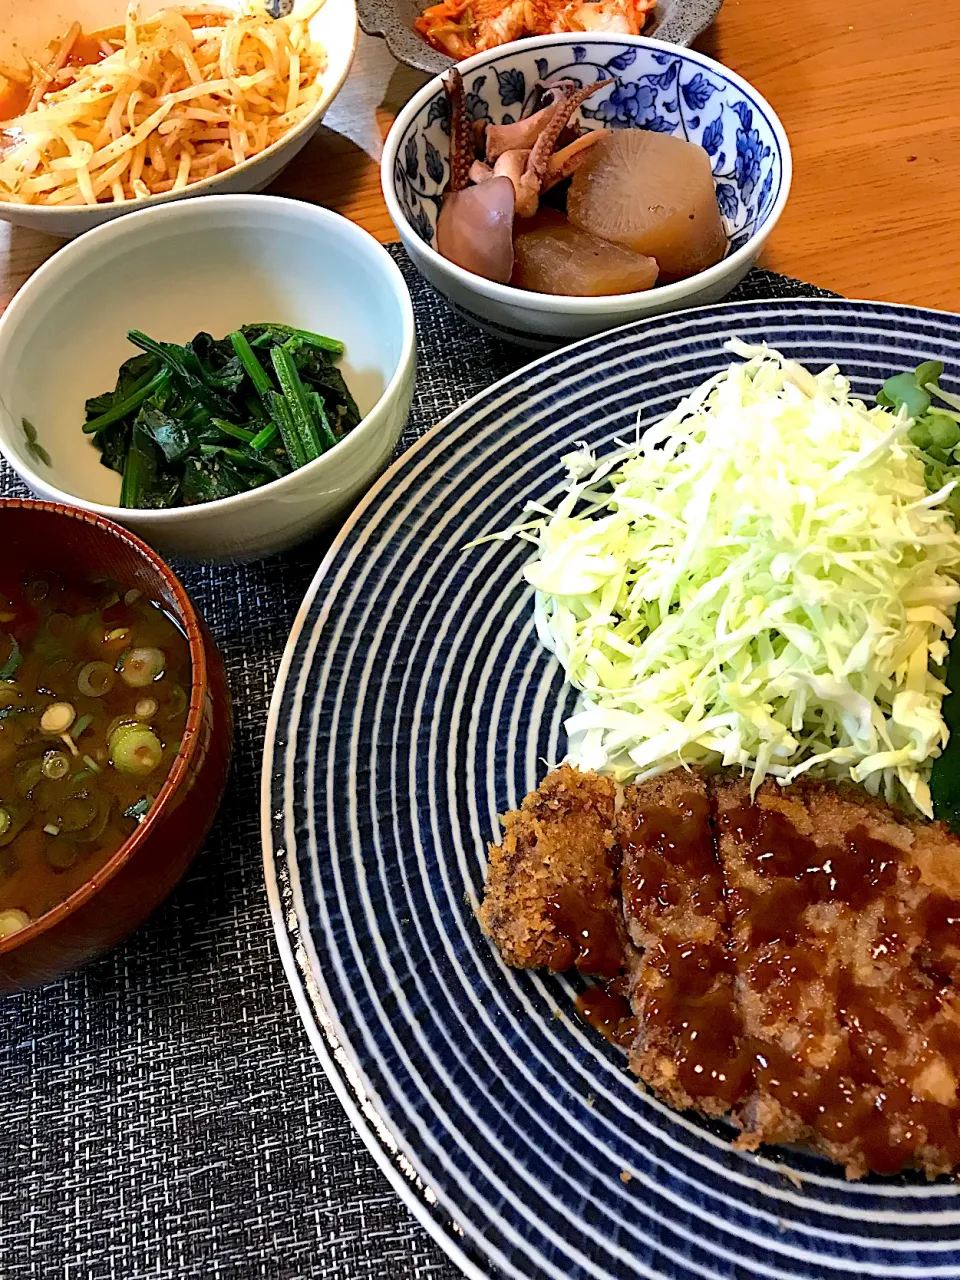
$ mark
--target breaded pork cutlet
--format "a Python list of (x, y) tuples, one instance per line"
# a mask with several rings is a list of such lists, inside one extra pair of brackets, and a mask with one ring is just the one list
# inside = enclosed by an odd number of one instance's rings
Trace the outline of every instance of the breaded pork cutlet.
[(694, 1107), (712, 1116), (723, 1115), (740, 1100), (748, 1065), (744, 1057), (732, 965), (727, 949), (727, 924), (723, 879), (712, 836), (707, 783), (701, 771), (677, 771), (626, 789), (617, 819), (617, 842), (622, 854), (621, 889), (624, 915), (632, 941), (642, 952), (631, 976), (630, 999), (638, 1030), (629, 1050), (630, 1065), (636, 1074), (679, 1110)]
[(801, 780), (786, 789), (767, 781), (752, 802), (747, 779), (678, 771), (626, 790), (615, 817), (613, 784), (566, 767), (554, 773), (506, 819), (504, 844), (493, 847), (481, 920), (509, 964), (560, 969), (573, 965), (608, 978), (627, 968), (611, 987), (629, 992), (633, 1016), (618, 1022), (611, 1004), (594, 1023), (628, 1049), (632, 1069), (673, 1106), (731, 1117), (742, 1130), (740, 1145), (751, 1150), (763, 1142), (805, 1142), (844, 1166), (849, 1177), (916, 1166), (931, 1177), (960, 1167), (960, 840), (940, 824), (908, 819), (854, 786)]
[(747, 780), (712, 783), (720, 859), (725, 879), (745, 1041), (753, 1060), (753, 1091), (737, 1110), (745, 1147), (763, 1142), (804, 1141), (845, 1166), (849, 1177), (916, 1166), (932, 1177), (960, 1163), (960, 1115), (956, 1071), (960, 1063), (960, 1010), (952, 987), (932, 970), (925, 917), (942, 910), (943, 889), (930, 881), (960, 858), (960, 842), (941, 826), (906, 820), (856, 787), (804, 781), (785, 789), (765, 782), (751, 804)]
[(576, 967), (585, 973), (611, 979), (622, 970), (626, 937), (616, 889), (617, 873), (613, 833), (615, 788), (611, 780), (563, 766), (546, 777), (540, 787), (525, 798), (520, 809), (503, 815), (504, 837), (501, 845), (489, 845), (489, 862), (484, 901), (478, 914), (481, 925), (497, 946), (506, 963), (518, 968), (546, 968), (557, 972)]

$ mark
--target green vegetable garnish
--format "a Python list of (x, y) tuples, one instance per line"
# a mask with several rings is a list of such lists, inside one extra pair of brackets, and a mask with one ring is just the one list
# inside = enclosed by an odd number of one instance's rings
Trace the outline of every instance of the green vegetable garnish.
[[(955, 410), (960, 407), (960, 400), (938, 386), (945, 369), (941, 361), (931, 360), (920, 363), (914, 371), (901, 373), (886, 380), (876, 398), (878, 403), (896, 412), (903, 412), (913, 420), (909, 433), (910, 439), (923, 454), (926, 485), (930, 492), (938, 492), (952, 480), (960, 481), (960, 415)], [(960, 484), (945, 497), (944, 504), (960, 525)]]
[[(955, 523), (960, 527), (960, 413), (960, 399), (938, 386), (945, 369), (941, 361), (932, 360), (921, 363), (914, 371), (899, 374), (887, 380), (877, 395), (877, 402), (896, 411), (903, 411), (913, 419), (908, 436), (922, 455), (926, 487), (932, 493), (938, 493), (951, 483), (957, 485), (944, 498), (943, 505), (950, 511)], [(960, 835), (960, 642), (955, 634), (950, 642), (945, 684), (951, 692), (943, 701), (942, 714), (949, 736), (948, 742), (932, 765), (929, 783), (934, 816), (945, 822)]]
[(331, 354), (338, 356), (344, 354), (345, 346), (340, 341), (302, 329), (280, 324), (267, 323), (245, 327), (243, 331), (254, 345), (268, 345), (271, 340), (279, 340), (287, 342), (292, 338)]
[(246, 326), (219, 340), (202, 331), (184, 346), (157, 341), (134, 329), (127, 336), (143, 353), (123, 363), (114, 390), (87, 401), (85, 430), (101, 453), (102, 463), (123, 476), (120, 504), (125, 507), (164, 508), (201, 503), (246, 492), (290, 473), (333, 446), (360, 421), (360, 412), (333, 360), (344, 352), (342, 342), (285, 325), (259, 324)]
[(50, 456), (44, 447), (40, 445), (38, 441), (37, 430), (29, 420), (22, 418), (22, 425), (28, 449), (40, 462), (48, 466), (52, 465)]
[(152, 801), (149, 797), (145, 797), (123, 810), (123, 817), (138, 818), (145, 817), (152, 805)]
[(223, 419), (214, 417), (210, 420), (221, 432), (233, 438), (249, 444), (253, 442), (258, 433), (253, 432), (247, 429), (238, 426)]
[(230, 340), (244, 369), (258, 394), (263, 398), (274, 389), (268, 375), (254, 353), (242, 331), (236, 331), (230, 334)]
[(118, 400), (110, 409), (86, 422), (83, 429), (85, 433), (96, 434), (127, 416), (152, 396), (169, 385), (170, 375), (168, 370), (162, 369), (153, 375), (147, 374), (138, 379), (123, 398)]
[(276, 423), (271, 422), (265, 427), (251, 440), (250, 445), (253, 450), (259, 451), (264, 449), (275, 440), (278, 434), (278, 427)]
[(323, 449), (331, 448), (336, 442), (336, 438), (328, 417), (323, 399), (317, 392), (310, 392), (309, 398), (317, 426), (321, 444)]
[(0, 681), (8, 681), (14, 679), (22, 663), (23, 659), (19, 644), (14, 636), (8, 634), (8, 655), (0, 668)]
[(154, 732), (143, 724), (125, 724), (118, 727), (110, 736), (109, 747), (112, 764), (119, 772), (144, 776), (150, 773), (159, 766), (162, 758), (162, 744)]
[(293, 358), (285, 347), (274, 347), (271, 353), (274, 368), (291, 412), (291, 418), (298, 433), (307, 461), (311, 461), (320, 456), (321, 446), (310, 400), (297, 371)]
[(70, 735), (75, 741), (79, 738), (92, 722), (93, 716), (89, 714), (85, 714), (80, 716), (70, 730)]
[(36, 709), (34, 706), (23, 706), (12, 705), (8, 706), (0, 707), (0, 722), (17, 715), (34, 713)]
[(292, 468), (296, 469), (305, 465), (308, 460), (299, 431), (294, 420), (291, 407), (283, 396), (275, 392), (271, 392), (268, 397), (268, 401), (272, 416), (277, 427)]

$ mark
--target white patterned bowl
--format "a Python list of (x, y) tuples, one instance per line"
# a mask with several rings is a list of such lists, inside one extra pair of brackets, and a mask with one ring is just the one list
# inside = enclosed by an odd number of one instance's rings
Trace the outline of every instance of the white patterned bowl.
[(380, 175), (387, 205), (406, 248), (419, 270), (467, 319), (513, 342), (542, 347), (604, 331), (635, 319), (714, 302), (724, 297), (749, 272), (787, 203), (792, 174), (790, 147), (783, 126), (765, 99), (743, 79), (702, 54), (639, 36), (562, 34), (523, 40), (480, 54), (459, 64), (467, 92), (467, 105), (474, 118), (503, 124), (521, 116), (537, 81), (571, 77), (584, 84), (613, 75), (616, 83), (595, 95), (579, 114), (584, 123), (616, 128), (635, 127), (670, 133), (702, 145), (711, 157), (728, 244), (727, 254), (720, 263), (687, 279), (644, 292), (604, 297), (569, 297), (533, 293), (483, 279), (444, 259), (435, 248), (436, 223), (448, 177), (448, 110), (440, 76), (428, 83), (404, 108), (386, 139)]
[[(316, 132), (323, 117), (345, 81), (355, 53), (358, 32), (355, 0), (327, 0), (309, 23), (310, 36), (324, 48), (327, 58), (320, 99), (311, 112), (297, 125), (265, 151), (224, 172), (191, 185), (179, 192), (162, 194), (122, 203), (111, 202), (89, 207), (62, 207), (0, 203), (0, 219), (62, 237), (73, 237), (121, 215), (164, 203), (206, 194), (246, 193), (262, 190), (288, 165)], [(16, 51), (40, 57), (50, 40), (64, 33), (75, 19), (87, 30), (96, 30), (123, 20), (126, 7), (124, 0), (12, 0), (0, 5), (0, 60), (17, 62)], [(170, 5), (172, 0), (142, 0), (141, 11), (146, 14)], [(302, 9), (303, 0), (275, 0), (281, 13)], [(214, 7), (239, 10), (240, 0), (210, 0)]]

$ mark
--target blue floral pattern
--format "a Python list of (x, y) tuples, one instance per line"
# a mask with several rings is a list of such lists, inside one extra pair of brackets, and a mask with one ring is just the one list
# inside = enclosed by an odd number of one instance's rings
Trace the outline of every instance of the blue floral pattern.
[[(567, 78), (582, 85), (609, 77), (615, 81), (580, 111), (584, 122), (608, 128), (639, 128), (671, 134), (701, 145), (711, 159), (719, 203), (731, 252), (748, 242), (769, 216), (781, 187), (782, 161), (776, 134), (762, 106), (715, 67), (705, 67), (684, 50), (665, 51), (590, 39), (582, 43), (541, 46), (530, 40), (527, 48), (497, 57), (467, 84), (465, 99), (470, 118), (508, 124), (531, 109), (538, 81)], [(413, 231), (427, 243), (432, 243), (448, 175), (449, 113), (445, 95), (439, 89), (409, 126), (392, 172), (397, 196)]]
[(710, 82), (704, 74), (697, 72), (691, 79), (682, 84), (681, 92), (687, 107), (694, 111), (701, 111), (707, 104), (713, 95), (718, 91), (718, 87)]

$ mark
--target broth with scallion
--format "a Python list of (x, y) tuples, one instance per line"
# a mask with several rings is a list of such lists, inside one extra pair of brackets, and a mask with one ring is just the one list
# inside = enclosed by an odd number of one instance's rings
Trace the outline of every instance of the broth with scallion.
[(65, 899), (103, 865), (143, 821), (172, 767), (186, 725), (191, 679), (190, 653), (186, 638), (169, 616), (140, 593), (107, 581), (68, 582), (50, 574), (19, 578), (0, 570), (0, 938), (14, 934)]

